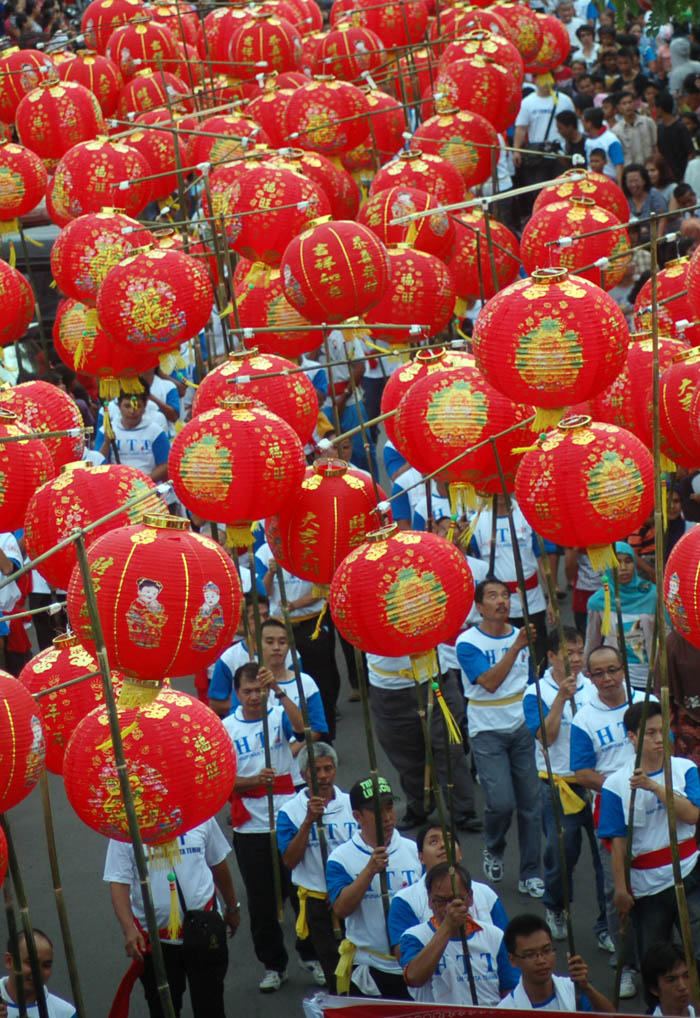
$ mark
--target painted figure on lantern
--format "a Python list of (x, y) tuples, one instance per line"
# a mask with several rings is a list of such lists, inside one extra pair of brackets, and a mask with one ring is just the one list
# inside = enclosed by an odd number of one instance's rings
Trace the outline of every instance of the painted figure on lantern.
[(192, 639), (191, 644), (193, 649), (203, 651), (211, 649), (215, 646), (224, 624), (223, 612), (220, 603), (220, 591), (218, 585), (210, 580), (203, 588), (203, 602), (197, 614), (192, 621)]
[(148, 648), (156, 648), (160, 646), (162, 631), (168, 619), (163, 606), (157, 599), (163, 587), (160, 582), (146, 578), (140, 578), (137, 583), (138, 595), (131, 604), (126, 615), (130, 639), (136, 644)]

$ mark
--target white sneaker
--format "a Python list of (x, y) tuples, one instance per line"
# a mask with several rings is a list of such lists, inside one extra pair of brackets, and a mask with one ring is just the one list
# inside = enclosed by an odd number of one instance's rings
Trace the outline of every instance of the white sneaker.
[(519, 880), (518, 885), (518, 891), (522, 894), (527, 894), (534, 898), (539, 898), (543, 897), (545, 888), (542, 879), (538, 877), (532, 877), (525, 880)]
[(326, 978), (322, 968), (318, 960), (310, 960), (308, 961), (301, 961), (302, 966), (313, 978), (317, 986), (326, 986), (327, 984)]
[(614, 955), (616, 950), (615, 945), (607, 930), (604, 930), (597, 934), (597, 947), (601, 950)]
[(635, 997), (637, 994), (637, 988), (633, 976), (632, 970), (629, 968), (623, 968), (621, 973), (620, 990), (619, 995), (621, 999), (627, 999)]
[(567, 936), (567, 927), (563, 911), (555, 911), (547, 908), (545, 914), (546, 921), (553, 939), (556, 940), (564, 940)]
[(488, 880), (492, 882), (499, 882), (503, 879), (504, 871), (504, 866), (502, 858), (498, 857), (491, 853), (488, 849), (483, 849), (483, 871)]
[(265, 974), (259, 985), (259, 991), (263, 993), (273, 993), (280, 989), (283, 982), (287, 980), (286, 972), (279, 972), (275, 970), (265, 970)]

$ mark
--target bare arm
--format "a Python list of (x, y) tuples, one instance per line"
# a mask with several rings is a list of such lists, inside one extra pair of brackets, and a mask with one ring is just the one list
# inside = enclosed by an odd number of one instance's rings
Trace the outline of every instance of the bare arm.
[[(526, 126), (515, 126), (513, 147), (517, 149), (526, 147), (528, 136), (528, 131)], [(516, 167), (520, 165), (522, 161), (522, 155), (518, 152), (513, 152), (512, 154), (514, 163)]]
[(324, 808), (323, 800), (319, 797), (309, 797), (307, 805), (307, 813), (299, 829), (288, 845), (282, 857), (285, 866), (290, 870), (294, 869), (301, 861), (307, 849), (308, 841), (314, 821), (323, 814)]
[(126, 955), (133, 958), (139, 958), (146, 952), (146, 943), (144, 938), (137, 928), (135, 923), (130, 901), (130, 885), (113, 882), (110, 885), (110, 894), (113, 908), (124, 935)]
[(587, 996), (594, 1012), (615, 1013), (615, 1009), (611, 1001), (596, 989), (590, 982), (588, 976), (588, 965), (580, 955), (573, 956), (569, 955), (568, 960), (570, 977)]
[(367, 864), (351, 884), (347, 886), (340, 892), (333, 905), (334, 912), (340, 918), (345, 918), (356, 910), (369, 887), (374, 876), (386, 867), (388, 860), (387, 849), (383, 846), (374, 849)]
[(156, 466), (150, 474), (151, 479), (155, 482), (159, 483), (168, 479), (168, 464), (166, 462)]
[(598, 792), (602, 789), (603, 784), (605, 780), (605, 776), (591, 768), (584, 768), (574, 772), (577, 783), (585, 787)]
[[(546, 735), (547, 746), (551, 746), (559, 735), (563, 713), (566, 704), (576, 692), (576, 678), (572, 676), (562, 682), (546, 717), (544, 726)], [(542, 729), (539, 727), (536, 737), (542, 743)]]
[(149, 393), (149, 399), (155, 403), (158, 409), (170, 423), (175, 423), (179, 418), (179, 414), (177, 410), (169, 404), (163, 401), (162, 401), (151, 393)]
[(577, 574), (578, 560), (579, 552), (577, 548), (565, 548), (565, 576), (568, 583), (574, 583)]
[(210, 698), (208, 701), (209, 706), (219, 717), (224, 718), (230, 713), (231, 703), (230, 697), (226, 699), (214, 699)]
[(405, 969), (405, 978), (407, 985), (414, 987), (423, 986), (433, 975), (451, 937), (456, 935), (466, 919), (467, 911), (467, 905), (460, 899), (456, 898), (449, 904), (445, 918), (440, 924), (431, 940), (408, 964)]
[[(664, 805), (668, 807), (668, 799), (665, 784), (654, 781), (641, 770), (636, 770), (630, 780), (630, 787), (639, 788), (652, 792)], [(685, 796), (674, 791), (673, 796), (674, 807), (677, 819), (692, 825), (696, 824), (700, 815), (700, 810)]]

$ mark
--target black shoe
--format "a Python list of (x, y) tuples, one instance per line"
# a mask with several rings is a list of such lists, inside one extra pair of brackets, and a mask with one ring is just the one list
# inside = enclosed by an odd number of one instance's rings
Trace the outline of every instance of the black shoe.
[(409, 807), (404, 816), (396, 825), (396, 829), (400, 831), (405, 831), (412, 830), (423, 825), (427, 819), (427, 814), (420, 812), (416, 812)]
[(483, 831), (483, 823), (476, 813), (466, 813), (456, 818), (455, 826), (458, 830), (463, 832), (478, 833)]

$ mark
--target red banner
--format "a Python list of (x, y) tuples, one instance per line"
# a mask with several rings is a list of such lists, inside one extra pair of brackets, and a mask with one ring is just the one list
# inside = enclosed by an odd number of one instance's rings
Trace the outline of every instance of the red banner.
[[(485, 1007), (463, 1006), (435, 1003), (420, 1003), (356, 997), (342, 997), (319, 994), (313, 1001), (325, 1018), (468, 1018), (493, 1018), (495, 1008)], [(516, 1009), (498, 1009), (499, 1016), (506, 1018), (522, 1018), (523, 1012)], [(548, 1011), (547, 1017), (564, 1018), (571, 1012)], [(307, 1017), (310, 1011), (305, 1007)], [(313, 1010), (317, 1014), (315, 1006)]]

